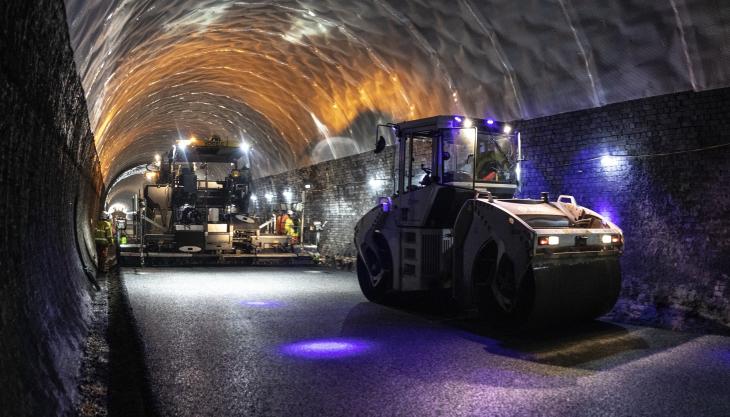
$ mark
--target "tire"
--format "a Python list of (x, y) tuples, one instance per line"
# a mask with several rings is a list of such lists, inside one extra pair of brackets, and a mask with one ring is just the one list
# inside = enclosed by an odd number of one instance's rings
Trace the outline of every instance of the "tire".
[(389, 296), (392, 280), (392, 268), (389, 261), (390, 256), (382, 251), (377, 254), (370, 252), (371, 270), (380, 271), (382, 275), (374, 285), (373, 278), (370, 274), (362, 256), (358, 254), (356, 265), (359, 285), (363, 294), (369, 301), (380, 304), (388, 304), (389, 300)]
[(477, 299), (477, 304), (480, 314), (494, 327), (507, 330), (517, 330), (529, 324), (530, 315), (534, 305), (534, 282), (531, 272), (524, 276), (517, 288), (512, 261), (507, 257), (503, 255), (496, 270), (480, 284), (475, 284), (475, 292)]

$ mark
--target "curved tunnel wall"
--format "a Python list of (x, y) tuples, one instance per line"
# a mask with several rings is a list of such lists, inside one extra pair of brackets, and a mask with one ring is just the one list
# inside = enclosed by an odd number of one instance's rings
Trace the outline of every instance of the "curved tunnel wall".
[(0, 226), (0, 365), (1, 374), (0, 414), (11, 416), (34, 415), (41, 416), (72, 415), (77, 393), (77, 379), (81, 354), (89, 316), (89, 290), (84, 268), (90, 264), (94, 253), (91, 224), (99, 207), (102, 178), (89, 124), (83, 92), (76, 70), (66, 27), (63, 2), (54, 0), (21, 2), (4, 2), (0, 8), (0, 130), (4, 138), (0, 142), (0, 193), (3, 211)]
[(107, 207), (112, 212), (112, 208), (121, 207), (125, 212), (133, 211), (133, 201), (134, 195), (142, 195), (143, 193), (144, 185), (148, 183), (145, 179), (144, 173), (134, 174), (117, 181), (113, 186), (109, 187), (109, 191), (106, 197)]
[[(694, 316), (702, 316), (715, 322), (730, 326), (730, 261), (726, 255), (730, 250), (730, 197), (727, 192), (730, 174), (730, 88), (695, 93), (679, 93), (614, 104), (598, 108), (515, 122), (523, 141), (522, 183), (521, 197), (539, 198), (541, 191), (548, 191), (554, 199), (560, 194), (573, 194), (579, 203), (609, 216), (624, 230), (627, 242), (622, 260), (623, 277), (622, 298), (613, 313), (618, 319), (680, 327), (681, 321)], [(392, 193), (391, 184), (393, 149), (378, 155), (369, 152), (255, 180), (256, 207), (261, 213), (286, 202), (283, 192), (288, 189), (297, 203), (306, 184), (310, 184), (305, 211), (306, 221), (328, 221), (320, 236), (320, 253), (334, 262), (351, 262), (354, 255), (353, 228), (358, 219), (375, 205), (378, 197)], [(263, 197), (268, 193), (272, 196), (271, 204)]]
[(166, 152), (176, 138), (216, 133), (231, 139), (241, 138), (254, 144), (255, 175), (263, 176), (367, 150), (374, 121), (401, 120), (452, 113), (507, 120), (526, 119), (681, 91), (701, 91), (730, 85), (730, 7), (722, 0), (535, 1), (493, 0), (280, 0), (272, 2), (236, 2), (217, 0), (146, 1), (142, 2), (65, 0), (71, 18), (69, 25), (105, 176), (109, 180), (126, 167), (150, 161), (155, 152)]

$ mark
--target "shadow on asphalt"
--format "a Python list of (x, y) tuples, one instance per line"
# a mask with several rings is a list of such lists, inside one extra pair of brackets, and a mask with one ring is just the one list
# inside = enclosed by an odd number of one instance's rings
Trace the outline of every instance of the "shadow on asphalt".
[(155, 417), (159, 415), (150, 389), (148, 371), (144, 362), (142, 345), (143, 343), (137, 330), (136, 323), (130, 307), (127, 294), (118, 269), (114, 269), (108, 276), (109, 300), (109, 315), (108, 338), (110, 352), (109, 357), (109, 386), (108, 405), (110, 417)]
[(457, 336), (483, 345), (485, 353), (540, 364), (593, 371), (607, 370), (673, 348), (696, 338), (699, 334), (681, 333), (647, 327), (627, 325), (598, 320), (562, 328), (554, 328), (526, 333), (507, 332), (492, 328), (483, 320), (458, 315), (453, 308), (442, 304), (434, 308), (428, 307), (422, 298), (398, 308), (384, 307), (368, 302), (360, 303), (351, 309), (343, 325), (343, 332), (349, 336), (371, 337), (386, 334), (385, 328), (401, 328), (405, 326), (420, 326), (413, 323), (412, 315), (428, 322), (421, 325), (437, 326)]

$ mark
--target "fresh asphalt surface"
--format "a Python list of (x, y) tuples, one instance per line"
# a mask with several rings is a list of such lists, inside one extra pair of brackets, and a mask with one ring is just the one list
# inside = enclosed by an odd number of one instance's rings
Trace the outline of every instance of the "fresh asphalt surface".
[(141, 333), (152, 390), (161, 416), (484, 416), (499, 415), (602, 416), (730, 416), (730, 337), (692, 334), (602, 322), (561, 334), (519, 339), (485, 333), (478, 324), (434, 314), (409, 312), (368, 303), (361, 294), (354, 273), (310, 268), (166, 268), (124, 269), (123, 274), (133, 312)]

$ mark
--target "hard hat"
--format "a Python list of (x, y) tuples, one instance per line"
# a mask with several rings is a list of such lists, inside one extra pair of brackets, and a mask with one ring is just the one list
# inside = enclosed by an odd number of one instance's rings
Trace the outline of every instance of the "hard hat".
[(287, 210), (287, 214), (291, 216), (292, 215), (294, 214), (292, 210)]

